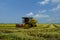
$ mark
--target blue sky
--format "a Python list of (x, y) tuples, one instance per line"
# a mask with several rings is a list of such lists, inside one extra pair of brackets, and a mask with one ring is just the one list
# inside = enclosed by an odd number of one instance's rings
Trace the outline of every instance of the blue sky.
[(25, 16), (31, 17), (31, 16), (37, 19), (39, 23), (60, 23), (60, 0), (0, 0), (0, 23), (21, 23), (22, 21), (22, 17)]

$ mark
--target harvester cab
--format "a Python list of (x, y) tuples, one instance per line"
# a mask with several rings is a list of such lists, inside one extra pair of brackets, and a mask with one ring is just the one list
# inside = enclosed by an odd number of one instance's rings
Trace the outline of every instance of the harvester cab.
[(37, 21), (38, 20), (36, 20), (32, 17), (21, 17), (23, 18), (23, 22), (25, 26), (34, 27), (38, 26), (36, 25)]
[(30, 17), (22, 17), (23, 19), (23, 23), (28, 24), (29, 24), (30, 20), (34, 18)]

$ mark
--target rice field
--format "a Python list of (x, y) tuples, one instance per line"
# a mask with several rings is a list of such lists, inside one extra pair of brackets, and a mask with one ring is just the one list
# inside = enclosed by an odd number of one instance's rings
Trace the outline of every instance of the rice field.
[(60, 40), (60, 24), (37, 24), (37, 27), (27, 28), (29, 29), (20, 28), (16, 28), (16, 24), (0, 24), (0, 40)]

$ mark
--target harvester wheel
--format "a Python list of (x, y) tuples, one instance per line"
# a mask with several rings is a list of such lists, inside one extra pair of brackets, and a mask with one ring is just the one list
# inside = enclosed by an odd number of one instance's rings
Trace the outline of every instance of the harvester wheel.
[(29, 24), (24, 24), (24, 28), (29, 28)]

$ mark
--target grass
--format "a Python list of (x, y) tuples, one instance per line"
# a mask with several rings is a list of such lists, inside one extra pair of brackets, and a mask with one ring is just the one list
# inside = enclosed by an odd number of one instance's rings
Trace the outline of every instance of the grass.
[(0, 40), (60, 40), (60, 26), (57, 25), (60, 25), (60, 24), (38, 24), (38, 26), (36, 27), (28, 28), (30, 29), (17, 28), (13, 26), (12, 27), (8, 26), (9, 27), (6, 26), (0, 27)]

